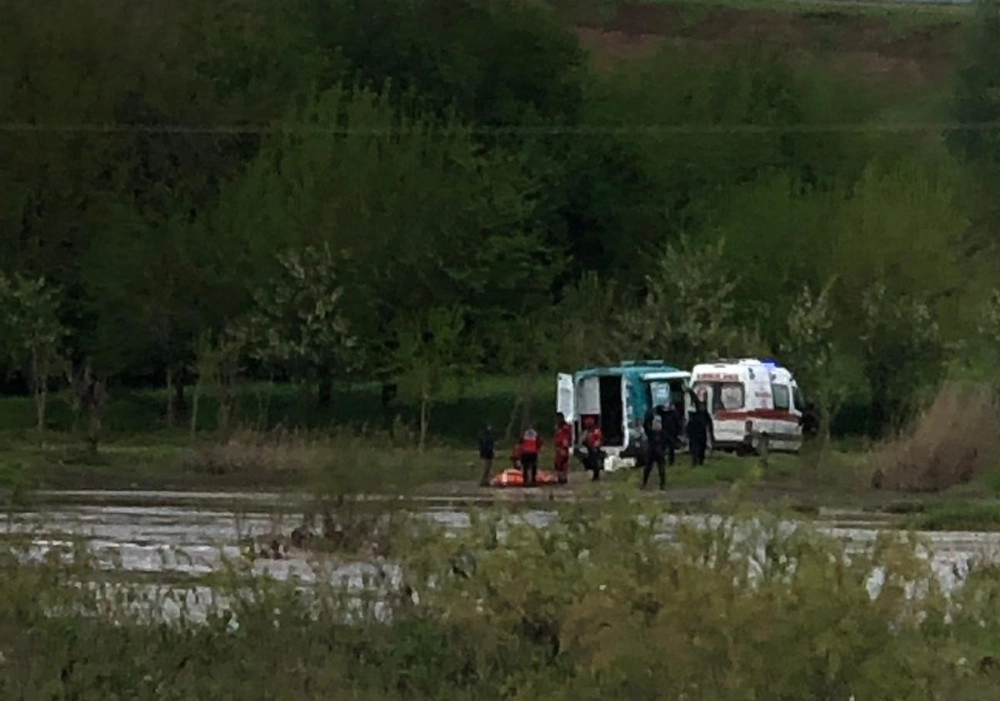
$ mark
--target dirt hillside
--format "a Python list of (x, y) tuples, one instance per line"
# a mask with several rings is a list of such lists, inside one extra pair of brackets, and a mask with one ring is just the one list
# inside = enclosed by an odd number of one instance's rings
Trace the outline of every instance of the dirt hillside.
[(702, 45), (711, 48), (760, 40), (781, 45), (804, 54), (826, 56), (836, 64), (865, 75), (915, 87), (940, 80), (954, 69), (963, 28), (963, 16), (955, 12), (926, 13), (920, 8), (899, 8), (877, 12), (847, 8), (830, 10), (820, 4), (812, 11), (805, 3), (785, 9), (758, 9), (676, 3), (625, 3), (607, 20), (577, 22), (576, 30), (583, 44), (595, 54), (598, 65), (612, 65), (616, 62), (650, 55), (666, 43)]

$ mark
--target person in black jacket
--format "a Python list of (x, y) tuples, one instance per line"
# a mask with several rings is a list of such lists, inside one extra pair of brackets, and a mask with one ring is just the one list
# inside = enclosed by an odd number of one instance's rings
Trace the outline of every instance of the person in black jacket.
[(644, 467), (643, 474), (642, 488), (646, 487), (654, 462), (657, 466), (660, 486), (661, 491), (666, 488), (666, 480), (665, 459), (668, 448), (668, 441), (667, 436), (663, 428), (662, 420), (658, 415), (652, 422), (650, 431), (647, 435), (648, 445), (648, 458)]
[(673, 466), (675, 462), (675, 452), (679, 441), (681, 425), (680, 418), (672, 403), (665, 406), (662, 405), (657, 408), (657, 413), (661, 421), (662, 429), (665, 435), (667, 464)]
[(495, 457), (495, 442), (490, 424), (486, 424), (480, 433), (478, 438), (479, 446), (479, 456), (483, 464), (483, 470), (480, 485), (484, 487), (489, 486), (489, 479), (493, 461)]
[(692, 466), (704, 465), (706, 455), (708, 440), (711, 430), (710, 424), (711, 420), (705, 407), (699, 404), (691, 414), (687, 423), (687, 432), (692, 459)]
[(648, 436), (652, 430), (653, 422), (662, 406), (657, 406), (655, 407), (651, 406), (646, 412), (642, 423), (642, 427), (645, 435)]

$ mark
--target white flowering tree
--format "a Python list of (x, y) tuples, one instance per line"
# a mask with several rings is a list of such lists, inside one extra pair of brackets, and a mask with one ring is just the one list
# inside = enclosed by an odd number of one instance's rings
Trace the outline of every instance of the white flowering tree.
[(724, 240), (696, 248), (683, 238), (678, 245), (668, 245), (655, 270), (645, 281), (646, 292), (640, 304), (626, 311), (617, 334), (618, 346), (632, 355), (652, 357), (667, 355), (672, 361), (687, 365), (714, 356), (723, 355), (746, 342), (745, 332), (736, 321), (734, 293), (739, 282), (726, 265)]
[(843, 385), (834, 369), (835, 349), (833, 338), (833, 320), (830, 296), (835, 280), (831, 280), (819, 293), (815, 293), (808, 284), (804, 286), (796, 299), (788, 316), (786, 333), (780, 345), (782, 359), (792, 368), (801, 387), (818, 401), (821, 413), (820, 436), (825, 442), (829, 437), (830, 425), (844, 398)]
[(36, 422), (39, 432), (45, 428), (48, 385), (53, 378), (63, 376), (66, 368), (62, 347), (68, 333), (59, 318), (59, 290), (47, 284), (45, 278), (32, 278), (16, 273), (11, 276), (0, 275), (0, 341), (14, 368), (24, 372), (29, 379), (36, 410)]
[(330, 400), (330, 379), (333, 373), (343, 373), (355, 367), (357, 342), (343, 313), (343, 287), (340, 282), (344, 258), (325, 246), (289, 250), (279, 255), (280, 272), (265, 286), (254, 292), (254, 308), (245, 327), (249, 354), (253, 359), (266, 365), (279, 366), (294, 377), (318, 381), (320, 404), (327, 404)]

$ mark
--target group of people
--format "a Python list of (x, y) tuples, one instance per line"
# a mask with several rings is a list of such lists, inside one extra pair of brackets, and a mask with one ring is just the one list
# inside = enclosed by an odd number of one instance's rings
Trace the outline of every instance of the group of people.
[[(510, 458), (513, 467), (522, 469), (523, 483), (528, 487), (537, 484), (539, 457), (543, 443), (540, 433), (530, 424), (521, 437), (520, 441), (514, 445)], [(556, 418), (554, 437), (555, 450), (553, 467), (559, 483), (564, 485), (567, 481), (572, 451), (573, 435), (572, 425), (568, 422), (563, 414), (559, 413)], [(592, 419), (589, 423), (585, 422), (586, 430), (583, 442), (587, 449), (587, 454), (584, 460), (586, 466), (594, 472), (594, 479), (597, 480), (602, 461), (600, 451), (603, 439), (599, 426)], [(489, 486), (489, 480), (495, 453), (495, 441), (491, 425), (487, 424), (479, 434), (479, 455), (483, 463), (483, 471), (480, 486)]]
[[(666, 466), (674, 464), (682, 428), (687, 436), (694, 466), (703, 465), (711, 432), (711, 418), (703, 401), (695, 395), (695, 410), (691, 412), (685, 425), (678, 410), (671, 404), (661, 405), (649, 410), (642, 421), (637, 421), (639, 458), (643, 468), (642, 486), (646, 487), (654, 465), (658, 468), (660, 489), (666, 488)], [(524, 486), (537, 485), (539, 458), (543, 442), (540, 433), (530, 424), (512, 450), (511, 457), (512, 467), (521, 468)], [(592, 473), (592, 481), (599, 481), (604, 461), (604, 436), (594, 416), (587, 416), (583, 418), (582, 461), (585, 469)], [(554, 432), (555, 447), (553, 468), (561, 485), (567, 483), (573, 444), (573, 428), (560, 412), (556, 417)], [(479, 434), (479, 455), (484, 465), (480, 486), (488, 486), (495, 454), (495, 440), (491, 425), (487, 424)]]
[(704, 464), (706, 456), (709, 436), (712, 432), (712, 420), (705, 404), (699, 397), (694, 396), (694, 408), (685, 425), (681, 419), (681, 412), (677, 410), (673, 404), (662, 404), (648, 410), (643, 420), (636, 422), (639, 458), (643, 467), (642, 488), (647, 486), (654, 465), (657, 467), (660, 489), (666, 489), (666, 465), (673, 466), (683, 425), (683, 429), (687, 436), (692, 459), (692, 465), (696, 467)]

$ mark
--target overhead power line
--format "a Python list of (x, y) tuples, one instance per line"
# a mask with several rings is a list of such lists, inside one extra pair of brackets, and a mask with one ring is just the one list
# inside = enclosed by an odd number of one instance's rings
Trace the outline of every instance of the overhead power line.
[(0, 122), (0, 132), (12, 133), (93, 134), (119, 134), (142, 133), (152, 134), (237, 135), (291, 134), (302, 135), (393, 136), (458, 133), (488, 136), (533, 136), (696, 135), (826, 133), (887, 133), (981, 131), (1000, 130), (1000, 121), (979, 122), (863, 123), (796, 124), (782, 125), (720, 124), (703, 125), (685, 124), (659, 124), (604, 126), (592, 125), (570, 126), (551, 126), (467, 127), (342, 127), (295, 123), (266, 125), (211, 124), (207, 125), (151, 124), (50, 123)]

